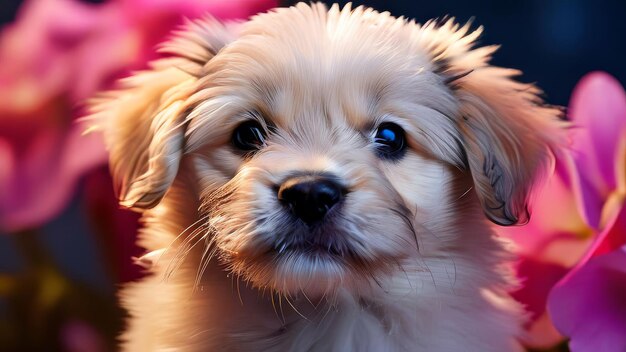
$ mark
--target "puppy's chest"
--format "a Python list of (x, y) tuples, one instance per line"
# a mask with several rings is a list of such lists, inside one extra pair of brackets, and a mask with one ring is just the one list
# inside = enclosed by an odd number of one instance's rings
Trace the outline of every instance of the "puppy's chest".
[(286, 297), (259, 291), (224, 275), (220, 268), (209, 266), (200, 287), (190, 298), (188, 286), (183, 284), (176, 301), (166, 305), (172, 311), (162, 318), (164, 322), (173, 323), (173, 318), (180, 322), (176, 332), (180, 339), (175, 343), (181, 350), (198, 351), (217, 350), (228, 351), (406, 351), (400, 338), (415, 335), (402, 333), (405, 327), (397, 311), (389, 312), (381, 307), (358, 298), (346, 292), (339, 292), (330, 305), (326, 302), (311, 302), (305, 297)]
[(293, 307), (281, 308), (290, 310), (291, 320), (280, 324), (279, 328), (264, 326), (249, 326), (245, 329), (235, 329), (228, 334), (234, 346), (233, 350), (244, 351), (381, 351), (393, 351), (406, 350), (396, 333), (399, 328), (394, 321), (389, 320), (380, 309), (369, 307), (364, 307), (355, 302), (341, 302), (333, 307), (318, 307), (305, 312), (301, 309), (293, 315)]

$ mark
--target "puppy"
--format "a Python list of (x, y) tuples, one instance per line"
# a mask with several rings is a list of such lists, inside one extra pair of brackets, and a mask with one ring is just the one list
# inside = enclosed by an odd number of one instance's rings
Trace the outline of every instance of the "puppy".
[(249, 22), (223, 24), (209, 17), (189, 23), (160, 49), (168, 57), (154, 62), (149, 70), (126, 79), (121, 90), (104, 95), (91, 107), (110, 149), (110, 165), (122, 206), (142, 211), (144, 225), (138, 242), (149, 253), (139, 260), (151, 275), (120, 290), (120, 300), (131, 316), (120, 340), (127, 351), (519, 351), (525, 310), (507, 294), (516, 285), (510, 266), (512, 256), (489, 224), (512, 225), (527, 220), (526, 204), (531, 185), (540, 171), (550, 166), (552, 152), (561, 142), (559, 111), (542, 105), (538, 88), (511, 79), (520, 72), (488, 65), (495, 47), (473, 47), (481, 32), (449, 21), (420, 24), (366, 8), (298, 4), (253, 17)]

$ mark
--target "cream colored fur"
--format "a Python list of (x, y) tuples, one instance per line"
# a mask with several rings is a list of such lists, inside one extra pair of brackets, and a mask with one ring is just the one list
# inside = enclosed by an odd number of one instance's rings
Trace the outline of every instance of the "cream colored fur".
[[(419, 24), (361, 7), (354, 9), (300, 4), (256, 16), (246, 23), (222, 24), (210, 18), (191, 22), (161, 49), (172, 57), (154, 62), (151, 69), (128, 78), (120, 90), (104, 96), (93, 105), (94, 117), (104, 132), (111, 154), (111, 168), (122, 205), (144, 212), (139, 244), (149, 253), (138, 261), (148, 269), (149, 276), (120, 290), (120, 299), (131, 315), (121, 339), (125, 351), (516, 351), (526, 313), (507, 293), (515, 286), (507, 244), (495, 236), (488, 219), (507, 226), (524, 220), (527, 195), (537, 173), (550, 163), (550, 150), (560, 143), (558, 111), (542, 106), (536, 87), (513, 81), (517, 71), (489, 66), (488, 61), (496, 47), (472, 48), (482, 29), (471, 31), (452, 22)], [(290, 173), (303, 171), (332, 173), (350, 187), (329, 234), (349, 254), (344, 258), (306, 255), (292, 250), (279, 255), (278, 248), (306, 229), (294, 224), (277, 199), (275, 186)], [(406, 130), (409, 148), (405, 156), (396, 162), (378, 158), (371, 138), (382, 121), (394, 122)], [(266, 145), (251, 157), (238, 154), (229, 142), (235, 126), (252, 118), (270, 130)]]

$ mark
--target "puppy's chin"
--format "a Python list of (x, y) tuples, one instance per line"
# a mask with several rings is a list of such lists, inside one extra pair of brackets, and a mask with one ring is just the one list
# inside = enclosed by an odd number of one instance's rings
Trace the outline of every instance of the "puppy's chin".
[(309, 299), (318, 299), (325, 296), (330, 297), (339, 289), (356, 290), (375, 281), (375, 276), (387, 271), (390, 266), (381, 260), (376, 261), (363, 258), (354, 253), (340, 252), (332, 248), (323, 248), (319, 246), (309, 246), (311, 247), (271, 249), (261, 254), (252, 257), (240, 254), (229, 255), (227, 260), (231, 270), (252, 283), (257, 287), (289, 295), (305, 294)]

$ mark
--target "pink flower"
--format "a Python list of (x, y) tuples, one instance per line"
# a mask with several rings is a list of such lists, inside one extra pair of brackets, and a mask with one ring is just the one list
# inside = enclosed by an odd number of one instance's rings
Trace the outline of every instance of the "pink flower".
[(75, 319), (75, 320), (70, 321), (63, 325), (60, 333), (63, 350), (69, 352), (104, 352), (106, 344), (102, 336), (98, 332), (98, 331), (88, 324), (80, 320)]
[(0, 36), (0, 142), (0, 231), (9, 232), (41, 225), (61, 212), (71, 197), (78, 181), (83, 174), (106, 161), (106, 153), (99, 135), (93, 134), (82, 136), (83, 127), (74, 121), (81, 113), (78, 105), (99, 90), (106, 88), (118, 77), (131, 70), (144, 67), (147, 61), (155, 56), (154, 47), (186, 16), (191, 18), (200, 16), (208, 11), (221, 18), (228, 19), (245, 17), (277, 5), (276, 1), (260, 0), (227, 1), (211, 0), (115, 0), (99, 5), (81, 3), (77, 0), (32, 0), (24, 2), (16, 22), (4, 28)]
[[(0, 178), (0, 230), (13, 231), (42, 224), (61, 212), (71, 197), (79, 177), (90, 169), (105, 162), (106, 156), (100, 137), (95, 134), (82, 136), (83, 127), (73, 121), (80, 111), (74, 107), (109, 81), (137, 56), (137, 49), (129, 50), (120, 43), (124, 33), (120, 29), (123, 19), (111, 6), (96, 7), (69, 0), (39, 0), (26, 2), (20, 11), (18, 21), (4, 29), (0, 37), (0, 104), (0, 164), (9, 164)], [(127, 43), (128, 47), (136, 48), (138, 43)]]
[[(522, 257), (518, 267), (518, 275), (523, 281), (523, 287), (513, 295), (526, 305), (531, 314), (527, 344), (536, 347), (549, 347), (564, 339), (559, 332), (572, 339), (571, 347), (577, 351), (580, 342), (596, 345), (603, 334), (589, 333), (600, 326), (605, 338), (625, 327), (615, 321), (603, 320), (623, 308), (623, 303), (608, 301), (619, 288), (626, 293), (626, 277), (616, 282), (617, 275), (609, 268), (618, 263), (624, 252), (617, 249), (626, 244), (626, 223), (623, 219), (626, 177), (626, 95), (617, 81), (606, 73), (595, 72), (584, 77), (574, 91), (570, 106), (570, 117), (574, 126), (571, 131), (572, 147), (558, 156), (554, 173), (549, 179), (546, 186), (537, 193), (530, 222), (526, 226), (504, 229), (500, 232), (514, 240)], [(603, 303), (593, 305), (589, 299), (604, 299)], [(610, 252), (611, 256), (596, 260), (592, 259)], [(621, 324), (626, 323), (626, 314), (622, 314)], [(596, 336), (597, 340), (590, 340), (589, 336)], [(550, 309), (550, 317), (546, 309), (546, 304)], [(599, 321), (592, 323), (594, 316)]]
[(504, 228), (497, 230), (503, 235), (510, 238), (515, 242), (518, 254), (521, 258), (517, 266), (517, 273), (522, 282), (522, 287), (512, 295), (525, 305), (530, 314), (527, 328), (528, 332), (524, 342), (530, 346), (538, 348), (550, 347), (563, 340), (563, 336), (554, 327), (546, 310), (547, 296), (551, 289), (583, 255), (589, 245), (594, 232), (584, 221), (580, 214), (572, 188), (571, 172), (573, 161), (569, 154), (565, 153), (558, 156), (554, 171), (543, 187), (537, 190), (532, 207), (532, 213), (529, 223), (523, 226)]
[(584, 78), (575, 90), (572, 101), (572, 120), (581, 127), (574, 139), (576, 166), (579, 178), (574, 185), (587, 223), (599, 231), (591, 247), (576, 265), (552, 290), (548, 299), (548, 307), (555, 325), (562, 333), (570, 338), (571, 351), (626, 351), (626, 151), (626, 94), (620, 84), (611, 76), (601, 73), (593, 73)]
[(139, 228), (139, 214), (119, 207), (117, 199), (113, 193), (113, 183), (107, 167), (102, 167), (88, 174), (85, 179), (83, 191), (84, 206), (87, 211), (88, 218), (93, 227), (99, 241), (99, 245), (109, 263), (107, 267), (114, 282), (126, 282), (134, 280), (141, 276), (141, 268), (134, 263), (133, 257), (140, 257), (144, 251), (135, 244), (134, 240)]

